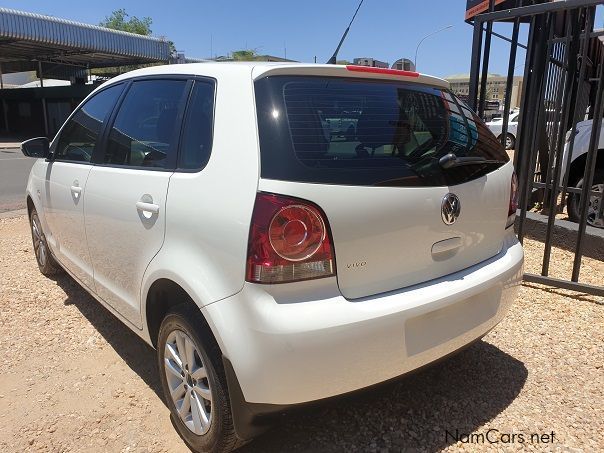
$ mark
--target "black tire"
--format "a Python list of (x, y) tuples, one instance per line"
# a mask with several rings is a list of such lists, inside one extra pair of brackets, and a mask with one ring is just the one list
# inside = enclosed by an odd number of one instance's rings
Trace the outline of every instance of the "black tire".
[(37, 212), (34, 207), (30, 213), (29, 219), (30, 221), (30, 229), (32, 236), (32, 242), (36, 259), (40, 272), (44, 275), (50, 277), (62, 273), (63, 270), (53, 257), (48, 246)]
[[(229, 452), (245, 444), (236, 435), (234, 430), (228, 392), (227, 383), (221, 357), (221, 351), (213, 337), (200, 327), (205, 324), (202, 316), (197, 308), (188, 304), (183, 304), (176, 307), (166, 315), (160, 327), (157, 346), (157, 353), (160, 379), (166, 403), (170, 410), (172, 423), (183, 440), (193, 452)], [(183, 332), (192, 340), (196, 350), (195, 360), (199, 359), (202, 366), (206, 370), (207, 376), (204, 380), (204, 384), (208, 386), (212, 395), (210, 406), (211, 416), (207, 432), (198, 435), (187, 426), (179, 414), (171, 395), (168, 374), (164, 365), (167, 344), (171, 335), (178, 331)], [(207, 410), (207, 401), (202, 400)], [(191, 421), (194, 414), (191, 410)], [(188, 380), (185, 376), (183, 383)]]
[[(567, 207), (569, 218), (573, 221), (578, 223), (580, 219), (580, 194), (569, 193)], [(597, 185), (604, 184), (604, 169), (600, 168), (597, 168), (594, 175), (593, 181), (593, 185)], [(578, 188), (583, 188), (583, 177), (574, 185)], [(602, 228), (602, 226), (594, 225), (593, 221), (588, 217), (587, 223), (592, 226), (599, 228)]]
[[(515, 149), (515, 145), (516, 141), (515, 137), (512, 134), (508, 133), (506, 135), (507, 138), (506, 142), (504, 146), (506, 150), (510, 150)], [(499, 141), (501, 138), (501, 136), (499, 136), (498, 139)]]

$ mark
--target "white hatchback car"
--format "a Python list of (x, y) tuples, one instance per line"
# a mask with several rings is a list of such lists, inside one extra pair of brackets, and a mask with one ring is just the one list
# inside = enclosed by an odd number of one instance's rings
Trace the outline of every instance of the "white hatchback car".
[[(582, 188), (589, 147), (593, 126), (593, 120), (586, 120), (577, 123), (574, 136), (571, 129), (567, 133), (562, 163), (567, 164), (568, 154), (572, 143), (572, 155), (569, 160), (570, 164), (568, 183), (570, 187)], [(595, 171), (591, 188), (594, 193), (604, 193), (604, 123), (602, 123), (597, 150)], [(604, 195), (591, 195), (588, 203), (587, 224), (599, 228), (604, 228), (604, 219), (602, 203)], [(568, 213), (571, 220), (579, 223), (580, 217), (580, 194), (571, 193), (568, 197)], [(563, 182), (563, 173), (560, 175), (560, 186)]]
[[(520, 112), (517, 110), (510, 112), (506, 137), (505, 143), (505, 147), (507, 150), (511, 150), (515, 148), (517, 139), (517, 133), (518, 123)], [(497, 137), (499, 141), (503, 130), (503, 118), (497, 118), (486, 123), (487, 126), (496, 137)]]
[[(258, 63), (210, 63), (146, 68), (121, 75), (100, 86), (75, 110), (50, 144), (42, 137), (22, 144), (24, 154), (37, 158), (27, 184), (27, 202), (39, 269), (47, 276), (62, 268), (146, 342), (156, 347), (163, 390), (177, 430), (189, 446), (195, 451), (227, 451), (265, 430), (270, 415), (295, 406), (364, 388), (402, 375), (452, 353), (484, 336), (502, 319), (516, 296), (522, 273), (523, 251), (512, 230), (517, 205), (515, 175), (506, 153), (479, 118), (450, 92), (446, 81), (412, 72), (352, 66)], [(330, 134), (326, 119), (337, 121), (340, 116), (353, 125), (354, 134)]]

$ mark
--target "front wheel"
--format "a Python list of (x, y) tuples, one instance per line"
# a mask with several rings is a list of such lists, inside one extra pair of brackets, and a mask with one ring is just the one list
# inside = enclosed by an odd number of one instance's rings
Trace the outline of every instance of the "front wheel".
[[(590, 195), (587, 213), (587, 224), (597, 228), (604, 228), (604, 215), (600, 216), (600, 212), (602, 200), (602, 195)], [(569, 218), (575, 222), (579, 222), (580, 218), (580, 194), (571, 193), (568, 197), (568, 210)], [(592, 192), (604, 193), (604, 169), (596, 169), (591, 188)], [(583, 184), (583, 179), (582, 177), (576, 185), (577, 188), (582, 188)]]
[(62, 270), (60, 266), (55, 260), (51, 253), (46, 240), (37, 211), (34, 208), (30, 214), (30, 225), (31, 229), (33, 246), (36, 259), (40, 272), (46, 276), (52, 276), (61, 272)]
[(235, 434), (230, 407), (227, 386), (219, 349), (213, 338), (200, 328), (202, 324), (201, 316), (196, 307), (182, 305), (177, 307), (165, 317), (161, 325), (157, 344), (159, 373), (166, 402), (170, 410), (173, 423), (179, 434), (191, 450), (198, 452), (227, 452), (233, 450), (242, 444)]
[[(512, 134), (508, 133), (506, 134), (505, 145), (505, 149), (507, 150), (511, 150), (515, 148), (515, 138)], [(499, 141), (501, 138), (501, 136), (499, 136), (498, 139)]]

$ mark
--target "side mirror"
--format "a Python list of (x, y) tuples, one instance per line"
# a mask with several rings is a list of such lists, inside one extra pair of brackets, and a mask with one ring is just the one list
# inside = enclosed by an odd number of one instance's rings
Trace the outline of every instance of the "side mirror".
[(21, 143), (21, 150), (24, 155), (28, 157), (39, 158), (44, 158), (48, 157), (49, 153), (49, 142), (48, 138), (44, 137), (37, 137), (25, 141)]

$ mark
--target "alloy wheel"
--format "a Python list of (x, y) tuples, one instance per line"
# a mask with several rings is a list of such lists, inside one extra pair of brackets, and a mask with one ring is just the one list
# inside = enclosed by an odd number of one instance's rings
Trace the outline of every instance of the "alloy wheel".
[(166, 341), (164, 355), (164, 369), (172, 400), (182, 422), (196, 435), (203, 435), (209, 431), (212, 420), (212, 393), (206, 368), (203, 362), (201, 354), (188, 334), (180, 330), (174, 330), (169, 335)]
[(32, 230), (32, 235), (35, 254), (37, 260), (40, 266), (43, 267), (45, 266), (47, 259), (47, 251), (45, 239), (41, 229), (38, 216), (34, 213), (32, 216), (31, 226)]
[(505, 146), (507, 150), (513, 149), (512, 148), (513, 145), (511, 136), (507, 135), (505, 141)]
[[(600, 228), (604, 228), (604, 216), (600, 216), (600, 211), (602, 199), (602, 195), (591, 195), (588, 208), (587, 222), (589, 225)], [(602, 193), (604, 190), (604, 183), (600, 184), (596, 184), (592, 186), (592, 192), (597, 192)]]

